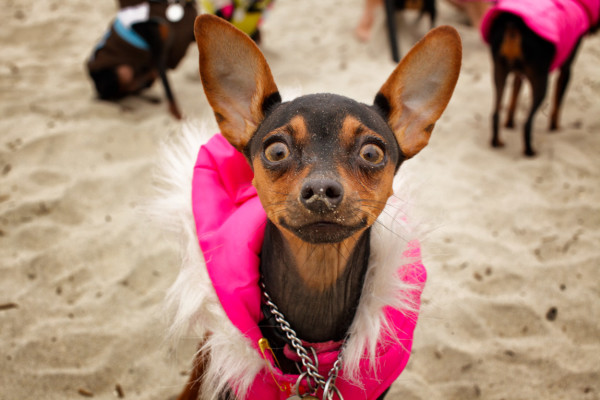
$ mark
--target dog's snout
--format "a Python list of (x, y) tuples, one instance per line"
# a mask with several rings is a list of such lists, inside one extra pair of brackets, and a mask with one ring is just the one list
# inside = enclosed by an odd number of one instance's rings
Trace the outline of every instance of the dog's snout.
[(300, 199), (306, 208), (312, 211), (319, 212), (326, 212), (336, 207), (342, 202), (344, 191), (343, 186), (338, 181), (331, 179), (309, 179), (303, 183), (300, 195)]

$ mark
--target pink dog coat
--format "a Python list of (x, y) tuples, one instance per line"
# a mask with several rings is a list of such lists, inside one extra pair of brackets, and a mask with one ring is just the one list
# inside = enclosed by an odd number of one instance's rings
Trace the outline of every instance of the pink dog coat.
[[(258, 342), (262, 337), (258, 323), (261, 319), (261, 291), (259, 287), (259, 257), (263, 240), (266, 214), (252, 185), (253, 173), (245, 158), (220, 135), (216, 135), (200, 149), (194, 170), (192, 184), (192, 204), (198, 239), (214, 289), (225, 312), (236, 328), (242, 332), (255, 349), (260, 353)], [(395, 329), (394, 335), (383, 335), (376, 348), (377, 371), (373, 371), (367, 359), (361, 361), (362, 381), (357, 384), (346, 380), (343, 368), (335, 384), (346, 399), (376, 399), (401, 373), (409, 359), (413, 334), (417, 318), (416, 312), (405, 314), (388, 306), (386, 311), (387, 320)], [(299, 375), (284, 375), (275, 365), (270, 355), (261, 354), (266, 360), (265, 367), (257, 376), (246, 398), (252, 399), (286, 399)], [(416, 284), (414, 301), (417, 308), (426, 276), (426, 272), (420, 260), (420, 249), (418, 243), (410, 243), (405, 255), (415, 261), (399, 267), (398, 271), (405, 281)], [(338, 350), (326, 347), (318, 356), (320, 372), (326, 376), (336, 359)]]
[(598, 22), (600, 14), (600, 0), (499, 0), (485, 15), (481, 24), (481, 33), (485, 41), (489, 43), (490, 30), (493, 22), (497, 16), (505, 12), (521, 17), (527, 26), (540, 36), (553, 44), (556, 51), (550, 70), (558, 68), (566, 61), (580, 37)]

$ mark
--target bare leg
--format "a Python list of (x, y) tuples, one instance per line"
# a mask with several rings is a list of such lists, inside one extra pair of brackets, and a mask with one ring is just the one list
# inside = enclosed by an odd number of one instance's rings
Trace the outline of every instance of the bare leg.
[(478, 29), (484, 16), (491, 4), (491, 2), (474, 2), (465, 4), (467, 14), (471, 22), (472, 26)]
[(369, 40), (371, 36), (373, 23), (375, 18), (375, 11), (378, 7), (382, 5), (382, 0), (365, 0), (364, 6), (363, 13), (357, 26), (355, 29), (355, 34), (357, 38), (361, 41), (365, 42)]
[(472, 26), (476, 28), (479, 28), (482, 19), (484, 15), (491, 6), (491, 2), (482, 1), (478, 1), (452, 0), (448, 0), (451, 4), (458, 8), (467, 14)]

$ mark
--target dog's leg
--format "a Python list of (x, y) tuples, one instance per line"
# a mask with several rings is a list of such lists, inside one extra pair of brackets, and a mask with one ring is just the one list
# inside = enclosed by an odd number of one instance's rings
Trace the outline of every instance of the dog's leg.
[(532, 147), (531, 141), (532, 137), (532, 131), (533, 121), (535, 114), (542, 102), (546, 94), (548, 79), (548, 74), (543, 71), (534, 71), (527, 75), (529, 80), (530, 80), (532, 88), (532, 96), (533, 96), (531, 108), (524, 128), (524, 154), (530, 157), (535, 156), (535, 152)]
[(435, 4), (435, 0), (422, 0), (410, 2), (410, 5), (405, 8), (410, 10), (411, 6), (415, 7), (419, 10), (419, 14), (416, 20), (416, 24), (418, 24), (426, 13), (429, 15), (430, 23), (430, 29), (433, 29), (435, 27), (436, 11)]
[(385, 8), (388, 33), (391, 49), (393, 59), (396, 63), (400, 61), (398, 40), (396, 34), (395, 7), (392, 0), (384, 0), (384, 4)]
[(180, 111), (171, 88), (166, 72), (167, 68), (167, 47), (165, 43), (168, 39), (168, 28), (164, 24), (162, 25), (154, 21), (149, 21), (141, 23), (134, 24), (132, 28), (146, 40), (151, 50), (152, 60), (152, 64), (156, 69), (161, 80), (169, 106), (169, 112), (177, 119), (181, 119), (182, 115)]
[(559, 116), (560, 108), (571, 74), (571, 66), (574, 60), (577, 51), (581, 42), (581, 39), (579, 39), (568, 59), (565, 62), (560, 69), (560, 74), (556, 84), (555, 93), (552, 112), (551, 115), (550, 130), (553, 131), (559, 129)]
[(198, 400), (200, 388), (202, 383), (202, 379), (206, 365), (205, 355), (199, 351), (194, 358), (193, 367), (188, 380), (183, 390), (177, 398), (177, 400)]
[(430, 18), (430, 29), (432, 29), (435, 27), (436, 15), (437, 14), (436, 9), (435, 0), (425, 0), (425, 6), (426, 10), (429, 14)]
[(492, 127), (493, 133), (491, 143), (492, 147), (503, 147), (503, 143), (499, 137), (499, 117), (504, 89), (509, 71), (508, 67), (500, 60), (496, 59), (494, 61), (494, 81), (496, 94), (494, 110), (492, 118)]
[(379, 400), (384, 400), (386, 396), (390, 389), (389, 387), (376, 399)]
[(514, 128), (514, 116), (516, 108), (518, 102), (518, 98), (522, 84), (522, 78), (520, 74), (516, 73), (514, 75), (512, 96), (508, 111), (507, 118), (505, 123), (505, 127), (510, 128)]

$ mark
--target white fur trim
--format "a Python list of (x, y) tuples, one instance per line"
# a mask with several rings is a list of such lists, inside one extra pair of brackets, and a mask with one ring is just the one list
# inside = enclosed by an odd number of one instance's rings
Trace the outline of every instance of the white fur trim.
[[(211, 137), (205, 130), (188, 123), (183, 125), (182, 133), (174, 140), (164, 145), (158, 178), (158, 200), (154, 202), (152, 214), (156, 220), (180, 237), (182, 250), (182, 266), (178, 276), (167, 295), (168, 314), (172, 315), (170, 336), (174, 341), (192, 333), (200, 340), (205, 339), (204, 345), (200, 352), (211, 355), (205, 373), (203, 392), (206, 399), (216, 399), (217, 394), (228, 385), (235, 386), (240, 397), (244, 398), (255, 377), (266, 364), (246, 337), (239, 332), (227, 317), (220, 304), (207, 273), (196, 235), (191, 199), (193, 169), (200, 146)], [(371, 253), (363, 292), (343, 355), (345, 375), (355, 381), (360, 374), (359, 363), (366, 354), (371, 361), (372, 368), (376, 372), (375, 349), (380, 336), (388, 327), (385, 320), (383, 308), (387, 306), (406, 311), (415, 309), (409, 298), (409, 294), (415, 287), (404, 282), (397, 274), (398, 266), (414, 260), (405, 260), (403, 255), (409, 242), (414, 236), (405, 220), (406, 203), (393, 195), (372, 230)]]

